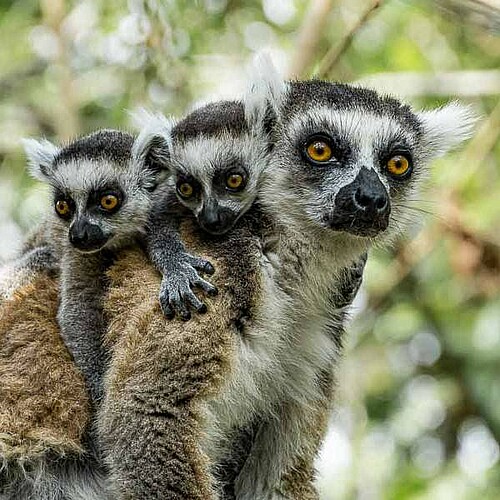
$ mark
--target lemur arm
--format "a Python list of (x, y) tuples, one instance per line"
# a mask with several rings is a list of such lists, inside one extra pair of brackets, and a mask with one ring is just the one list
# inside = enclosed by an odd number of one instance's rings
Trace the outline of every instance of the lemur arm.
[(173, 208), (174, 202), (167, 199), (163, 205), (155, 208), (150, 217), (145, 242), (148, 255), (155, 267), (163, 276), (160, 289), (159, 299), (162, 310), (167, 318), (173, 318), (178, 312), (183, 320), (191, 319), (190, 307), (194, 308), (198, 313), (205, 313), (207, 309), (205, 304), (194, 294), (192, 287), (199, 287), (208, 294), (213, 296), (217, 294), (217, 288), (200, 276), (198, 270), (209, 275), (214, 274), (214, 269), (210, 262), (187, 252), (180, 237), (180, 223), (183, 216)]
[(106, 329), (106, 325), (103, 313), (103, 303), (106, 291), (105, 279), (107, 266), (109, 262), (101, 253), (94, 255), (82, 255), (75, 250), (69, 249), (65, 254), (61, 265), (60, 286), (60, 304), (58, 312), (58, 321), (63, 339), (77, 366), (83, 375), (90, 393), (92, 402), (99, 404), (103, 394), (103, 376), (108, 364), (108, 357), (107, 352), (103, 346), (103, 339)]

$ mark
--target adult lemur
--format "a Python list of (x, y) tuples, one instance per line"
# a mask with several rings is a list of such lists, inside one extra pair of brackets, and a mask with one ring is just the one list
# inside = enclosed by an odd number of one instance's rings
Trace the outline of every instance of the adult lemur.
[[(235, 245), (229, 236), (218, 240), (203, 237), (188, 221), (183, 228), (184, 239), (198, 252), (217, 262), (222, 299), (213, 303), (211, 315), (197, 318), (182, 331), (177, 324), (164, 325), (152, 301), (158, 281), (138, 255), (127, 256), (111, 274), (114, 284), (106, 306), (114, 318), (109, 334), (114, 351), (100, 423), (101, 433), (109, 453), (112, 478), (124, 498), (216, 498), (222, 486), (240, 499), (315, 498), (312, 462), (324, 432), (331, 401), (334, 370), (341, 346), (343, 312), (332, 299), (345, 281), (345, 269), (354, 264), (372, 244), (386, 243), (403, 230), (412, 213), (410, 207), (430, 161), (468, 137), (473, 121), (468, 111), (455, 103), (434, 111), (417, 113), (393, 98), (381, 97), (371, 90), (319, 81), (281, 83), (281, 92), (263, 92), (259, 101), (263, 106), (262, 144), (267, 145), (269, 162), (258, 198), (260, 211), (252, 211), (234, 230)], [(226, 479), (221, 469), (229, 463), (236, 464), (236, 478), (232, 486), (218, 484), (215, 477)], [(259, 91), (280, 86), (273, 80), (256, 86)], [(123, 321), (121, 315), (132, 310), (133, 321)], [(199, 124), (198, 134), (214, 123)]]

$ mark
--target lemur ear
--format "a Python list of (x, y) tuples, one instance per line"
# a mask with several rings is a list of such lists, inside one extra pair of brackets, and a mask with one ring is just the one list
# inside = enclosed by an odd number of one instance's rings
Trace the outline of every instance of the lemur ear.
[(251, 130), (257, 132), (268, 131), (279, 116), (279, 112), (283, 98), (287, 88), (286, 83), (274, 65), (269, 55), (263, 52), (259, 52), (254, 58), (249, 67), (248, 73), (249, 81), (243, 99), (245, 114), (245, 118)]
[(448, 151), (456, 147), (473, 135), (474, 130), (478, 117), (469, 106), (463, 105), (457, 102), (452, 102), (442, 107), (434, 110), (425, 111), (416, 113), (423, 127), (423, 144), (430, 158), (435, 158), (443, 155)]
[(50, 176), (50, 172), (52, 164), (59, 151), (59, 148), (47, 140), (26, 139), (21, 140), (28, 159), (28, 169), (31, 176), (43, 182), (46, 182)]
[(133, 145), (132, 154), (134, 162), (142, 169), (150, 175), (151, 181), (157, 184), (169, 176), (170, 173), (168, 161), (171, 155), (172, 149), (172, 130), (175, 124), (174, 120), (170, 119), (159, 113), (152, 113), (142, 109), (137, 112), (130, 114), (135, 125), (140, 128), (140, 132)]

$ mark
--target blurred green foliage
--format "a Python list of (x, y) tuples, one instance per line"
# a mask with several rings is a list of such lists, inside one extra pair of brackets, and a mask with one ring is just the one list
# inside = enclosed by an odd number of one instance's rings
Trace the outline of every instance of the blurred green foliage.
[[(327, 76), (348, 82), (370, 77), (372, 84), (405, 95), (417, 107), (431, 107), (456, 97), (471, 103), (483, 119), (477, 134), (462, 151), (436, 162), (417, 216), (423, 223), (412, 231), (412, 241), (399, 242), (390, 250), (374, 250), (365, 273), (365, 284), (357, 300), (344, 360), (340, 369), (338, 406), (318, 465), (323, 498), (451, 499), (500, 499), (499, 439), (500, 435), (500, 147), (499, 10), (484, 8), (499, 2), (387, 0), (358, 28)], [(45, 136), (57, 142), (102, 127), (130, 128), (128, 111), (142, 106), (180, 115), (200, 100), (239, 94), (245, 82), (243, 66), (254, 51), (267, 46), (281, 69), (296, 68), (295, 76), (308, 77), (316, 71), (327, 51), (339, 46), (372, 2), (357, 0), (194, 0), (131, 0), (127, 1), (0, 0), (0, 257), (13, 255), (25, 230), (33, 225), (45, 208), (45, 192), (26, 176), (19, 139), (24, 136)]]

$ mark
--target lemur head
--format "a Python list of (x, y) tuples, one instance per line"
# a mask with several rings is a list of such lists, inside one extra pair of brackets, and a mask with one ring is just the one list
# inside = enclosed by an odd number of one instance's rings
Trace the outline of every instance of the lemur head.
[(379, 235), (385, 241), (405, 226), (411, 215), (411, 203), (416, 197), (420, 183), (428, 171), (427, 163), (470, 136), (474, 119), (469, 110), (455, 103), (430, 112), (415, 112), (409, 107), (392, 98), (379, 96), (375, 91), (348, 85), (313, 80), (286, 83), (278, 114), (273, 155), (269, 171), (273, 183), (266, 186), (266, 199), (272, 201), (277, 212), (288, 214), (300, 223), (324, 232), (342, 232), (350, 237), (371, 241)]
[[(208, 104), (193, 111), (173, 127), (168, 163), (172, 176), (169, 181), (174, 187), (179, 201), (193, 213), (202, 229), (213, 234), (223, 234), (229, 231), (254, 202), (259, 192), (263, 172), (268, 162), (270, 140), (269, 134), (273, 118), (269, 104), (270, 99), (278, 100), (274, 82), (270, 75), (275, 70), (271, 67), (266, 79), (253, 79), (242, 101), (222, 101)], [(145, 114), (137, 117), (139, 122), (147, 125), (162, 117)], [(262, 58), (254, 63), (253, 71), (266, 72), (267, 59)]]
[(161, 154), (162, 149), (158, 147), (158, 133), (150, 130), (135, 139), (129, 134), (113, 130), (102, 130), (60, 147), (45, 140), (39, 141), (27, 138), (23, 141), (29, 161), (29, 168), (32, 175), (39, 180), (49, 184), (52, 188), (54, 203), (54, 213), (59, 224), (67, 228), (68, 239), (71, 245), (83, 253), (93, 253), (105, 248), (113, 248), (121, 245), (141, 232), (148, 217), (151, 204), (152, 192), (167, 173), (162, 167)]

